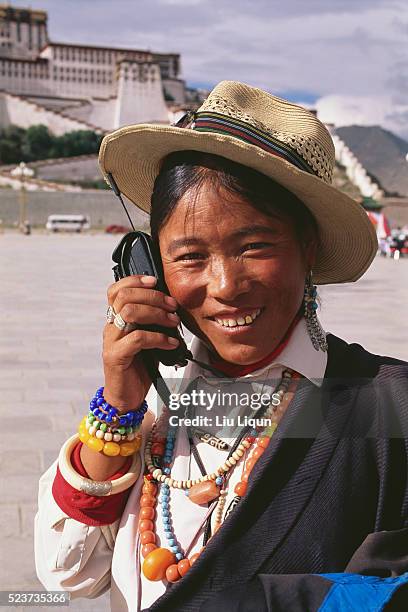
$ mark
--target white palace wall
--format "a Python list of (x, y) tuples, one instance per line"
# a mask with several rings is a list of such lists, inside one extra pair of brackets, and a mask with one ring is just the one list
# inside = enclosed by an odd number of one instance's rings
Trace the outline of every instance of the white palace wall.
[(52, 85), (49, 76), (49, 67), (46, 61), (19, 60), (0, 58), (0, 90), (4, 90), (12, 93), (25, 94), (36, 93), (40, 95), (52, 94)]
[(12, 124), (25, 128), (39, 124), (43, 124), (47, 126), (51, 132), (58, 136), (70, 131), (91, 129), (91, 126), (38, 105), (24, 98), (4, 92), (0, 92), (0, 114), (1, 124), (5, 126)]
[(73, 107), (67, 106), (64, 110), (65, 113), (74, 118), (98, 126), (103, 130), (108, 131), (114, 129), (114, 120), (117, 103), (116, 97), (112, 97), (107, 99), (93, 98), (91, 101), (87, 100), (80, 105)]
[(169, 113), (163, 96), (161, 79), (159, 67), (155, 64), (138, 64), (134, 62), (128, 62), (121, 62), (118, 80), (118, 90), (116, 102), (116, 107), (113, 127), (117, 128), (127, 124), (131, 124), (143, 122), (169, 122)]

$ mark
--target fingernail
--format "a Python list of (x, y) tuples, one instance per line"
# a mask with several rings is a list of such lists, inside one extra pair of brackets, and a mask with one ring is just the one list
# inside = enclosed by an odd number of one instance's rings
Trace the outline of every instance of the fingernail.
[(177, 307), (177, 302), (173, 297), (169, 296), (165, 296), (164, 301), (169, 305), (175, 307)]
[(177, 314), (173, 313), (167, 313), (168, 318), (173, 321), (179, 321), (179, 318)]
[(172, 337), (168, 337), (168, 342), (173, 345), (178, 345), (179, 343), (179, 341), (177, 339)]
[(152, 276), (142, 276), (140, 279), (141, 283), (145, 285), (148, 285), (153, 286), (157, 281), (156, 277)]

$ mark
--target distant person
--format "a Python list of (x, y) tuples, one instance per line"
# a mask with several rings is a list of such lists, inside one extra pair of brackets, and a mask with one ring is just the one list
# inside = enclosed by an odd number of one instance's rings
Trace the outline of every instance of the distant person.
[[(145, 610), (188, 612), (360, 610), (407, 609), (408, 566), (408, 363), (369, 353), (361, 347), (324, 332), (317, 318), (317, 285), (354, 282), (366, 272), (377, 252), (377, 236), (362, 206), (331, 185), (335, 160), (333, 143), (326, 128), (309, 110), (242, 83), (224, 81), (216, 87), (196, 113), (187, 114), (176, 126), (138, 125), (124, 127), (104, 138), (99, 158), (105, 178), (110, 172), (121, 192), (150, 215), (152, 243), (159, 248), (169, 296), (156, 289), (156, 278), (132, 275), (109, 286), (103, 354), (105, 376), (75, 434), (64, 444), (59, 457), (40, 479), (35, 550), (38, 577), (47, 589), (68, 591), (71, 597), (95, 598), (110, 588), (113, 612)], [(181, 411), (164, 406), (152, 385), (142, 350), (173, 350), (179, 341), (142, 326), (155, 324), (174, 330), (181, 322), (194, 335), (190, 349), (195, 360), (185, 368), (159, 367), (174, 400), (187, 394)], [(257, 414), (257, 420), (222, 436), (216, 418), (224, 414), (235, 423)], [(266, 405), (240, 405), (242, 387), (248, 390), (251, 403), (266, 393)], [(222, 413), (224, 396), (235, 389), (237, 399)], [(216, 400), (215, 407), (192, 399), (204, 393)], [(211, 418), (196, 426), (199, 407)], [(185, 423), (174, 422), (173, 415), (182, 415)]]

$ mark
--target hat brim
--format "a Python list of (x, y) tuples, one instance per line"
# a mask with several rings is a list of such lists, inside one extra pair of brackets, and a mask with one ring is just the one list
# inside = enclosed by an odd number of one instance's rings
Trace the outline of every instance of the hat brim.
[(313, 271), (313, 281), (317, 284), (344, 283), (358, 280), (372, 263), (378, 248), (378, 242), (374, 228), (362, 206), (354, 200), (314, 175), (301, 170), (285, 160), (231, 136), (161, 125), (140, 124), (124, 127), (104, 137), (99, 154), (99, 163), (105, 178), (110, 172), (122, 194), (142, 210), (149, 213), (154, 182), (159, 173), (162, 161), (169, 154), (176, 151), (191, 150), (215, 154), (252, 168), (273, 179), (297, 196), (315, 217), (318, 226), (320, 243)]

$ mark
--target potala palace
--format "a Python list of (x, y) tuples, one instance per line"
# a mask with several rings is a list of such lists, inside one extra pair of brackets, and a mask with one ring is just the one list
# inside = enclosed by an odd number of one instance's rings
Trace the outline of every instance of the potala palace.
[(49, 40), (47, 28), (47, 13), (43, 11), (11, 7), (7, 5), (0, 5), (0, 125), (14, 124), (25, 128), (35, 124), (45, 124), (57, 135), (73, 130), (88, 129), (107, 131), (126, 124), (141, 122), (168, 122), (172, 117), (171, 106), (185, 104), (185, 83), (180, 77), (180, 55), (172, 53), (165, 54), (142, 50), (114, 48), (58, 43)]

